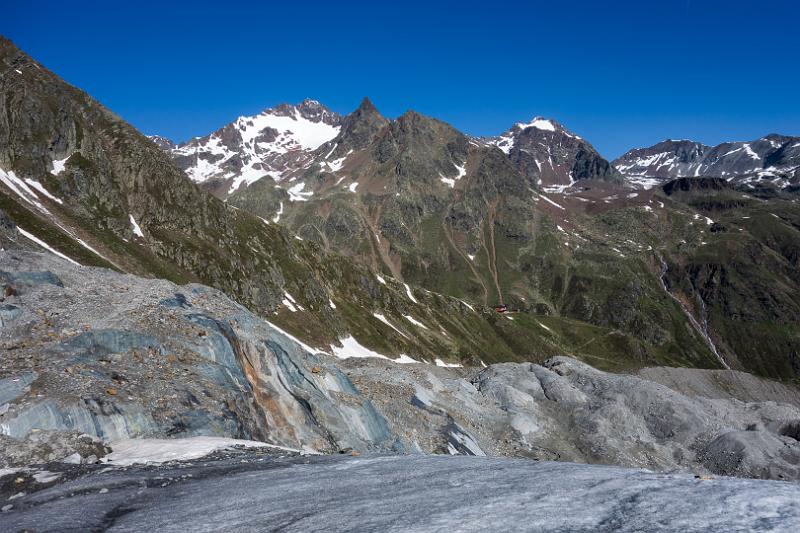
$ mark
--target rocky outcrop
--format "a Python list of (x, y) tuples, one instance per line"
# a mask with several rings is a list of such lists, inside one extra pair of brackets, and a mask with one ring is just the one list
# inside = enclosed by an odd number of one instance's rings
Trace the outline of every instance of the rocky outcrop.
[(341, 122), (341, 128), (337, 136), (317, 150), (317, 156), (330, 160), (339, 160), (353, 152), (367, 147), (382, 128), (389, 124), (388, 120), (382, 116), (369, 99), (365, 97), (357, 109), (343, 118)]
[[(95, 276), (77, 267), (59, 270), (58, 278), (50, 271), (15, 271), (5, 275), (7, 286), (14, 287), (22, 315), (2, 330), (3, 348), (10, 355), (2, 363), (4, 376), (0, 383), (0, 399), (5, 406), (0, 427), (3, 435), (23, 439), (36, 429), (78, 431), (109, 440), (140, 436), (183, 436), (213, 434), (256, 439), (282, 445), (331, 451), (343, 447), (392, 449), (383, 420), (335, 368), (323, 374), (314, 373), (316, 359), (284, 334), (214, 290), (198, 285), (180, 289), (167, 282), (138, 280), (99, 270)], [(124, 297), (125, 303), (115, 307), (113, 294)], [(18, 280), (36, 280), (24, 286)]]
[(15, 289), (4, 303), (19, 307), (21, 314), (0, 329), (0, 344), (6, 355), (0, 362), (0, 431), (8, 448), (16, 438), (22, 450), (40, 431), (77, 432), (109, 441), (134, 437), (177, 437), (211, 435), (251, 439), (294, 448), (333, 452), (341, 450), (510, 456), (789, 479), (798, 479), (800, 408), (786, 404), (690, 396), (640, 377), (609, 374), (567, 357), (554, 357), (542, 364), (508, 363), (479, 368), (447, 368), (424, 364), (403, 364), (375, 357), (342, 359), (310, 349), (213, 289), (198, 285), (183, 286), (70, 264), (50, 256), (1, 253), (0, 262), (6, 285)]

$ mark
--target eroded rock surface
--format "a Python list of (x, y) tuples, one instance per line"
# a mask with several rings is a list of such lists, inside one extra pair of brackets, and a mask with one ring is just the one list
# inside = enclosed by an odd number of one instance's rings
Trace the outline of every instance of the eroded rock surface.
[[(0, 434), (23, 446), (40, 431), (75, 432), (110, 441), (124, 438), (211, 435), (258, 440), (278, 445), (327, 452), (342, 451), (510, 456), (781, 479), (800, 479), (800, 408), (785, 402), (759, 401), (758, 386), (748, 387), (745, 401), (692, 389), (691, 395), (641, 377), (603, 372), (568, 357), (554, 357), (542, 364), (506, 363), (480, 368), (445, 368), (423, 364), (400, 364), (384, 359), (339, 359), (325, 353), (315, 353), (214, 289), (123, 275), (108, 270), (75, 266), (48, 255), (0, 252), (4, 304), (21, 311), (0, 329)], [(708, 371), (686, 370), (700, 382), (708, 382)], [(791, 394), (791, 387), (781, 385), (782, 394)]]

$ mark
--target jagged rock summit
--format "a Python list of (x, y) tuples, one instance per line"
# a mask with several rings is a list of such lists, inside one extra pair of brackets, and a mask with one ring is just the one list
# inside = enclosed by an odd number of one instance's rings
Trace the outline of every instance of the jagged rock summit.
[(561, 191), (581, 180), (595, 180), (620, 183), (622, 178), (615, 168), (604, 159), (597, 152), (588, 142), (571, 132), (554, 120), (541, 117), (536, 117), (526, 123), (517, 123), (502, 135), (483, 139), (486, 144), (497, 147), (507, 154), (518, 171), (526, 177), (533, 186), (539, 185), (550, 191)]

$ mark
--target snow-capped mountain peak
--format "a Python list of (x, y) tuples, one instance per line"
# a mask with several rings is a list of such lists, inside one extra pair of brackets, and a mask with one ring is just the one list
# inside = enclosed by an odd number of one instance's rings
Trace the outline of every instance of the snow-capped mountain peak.
[(538, 116), (526, 123), (518, 122), (500, 136), (480, 139), (485, 145), (494, 146), (506, 153), (519, 171), (530, 179), (532, 185), (539, 185), (563, 190), (581, 179), (596, 179), (618, 181), (620, 177), (616, 170), (596, 152), (592, 146), (554, 120)]
[(176, 147), (167, 148), (176, 162), (195, 182), (219, 181), (218, 188), (223, 195), (231, 193), (243, 185), (248, 185), (267, 175), (279, 182), (312, 158), (310, 153), (338, 135), (342, 117), (315, 100), (307, 99), (296, 105), (282, 104), (252, 116), (242, 116), (208, 136), (195, 138)]
[(531, 127), (546, 131), (555, 131), (556, 128), (553, 122), (547, 119), (540, 117), (536, 117), (530, 122), (526, 124), (519, 123), (515, 125), (521, 129), (526, 129)]
[(147, 137), (159, 147), (163, 150), (168, 151), (172, 149), (177, 148), (178, 145), (172, 140), (162, 136), (158, 135), (148, 135)]

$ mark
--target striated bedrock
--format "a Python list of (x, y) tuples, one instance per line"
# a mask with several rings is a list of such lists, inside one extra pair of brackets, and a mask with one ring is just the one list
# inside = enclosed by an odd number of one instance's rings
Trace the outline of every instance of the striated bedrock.
[[(569, 357), (554, 357), (541, 364), (503, 363), (481, 368), (447, 368), (424, 364), (401, 364), (378, 358), (339, 359), (323, 352), (316, 353), (214, 289), (195, 284), (183, 285), (70, 264), (52, 256), (27, 252), (0, 252), (0, 304), (19, 310), (0, 327), (0, 430), (7, 448), (14, 439), (22, 444), (43, 431), (85, 434), (108, 441), (126, 438), (211, 435), (258, 440), (279, 445), (330, 453), (350, 449), (362, 452), (419, 453), (508, 456), (779, 479), (800, 479), (800, 408), (785, 401), (794, 389), (749, 375), (716, 371), (681, 369), (682, 379), (672, 379), (673, 370), (650, 370), (638, 376), (605, 373)], [(734, 386), (720, 393), (712, 383), (748, 383), (740, 400)], [(704, 384), (682, 389), (671, 382)]]

